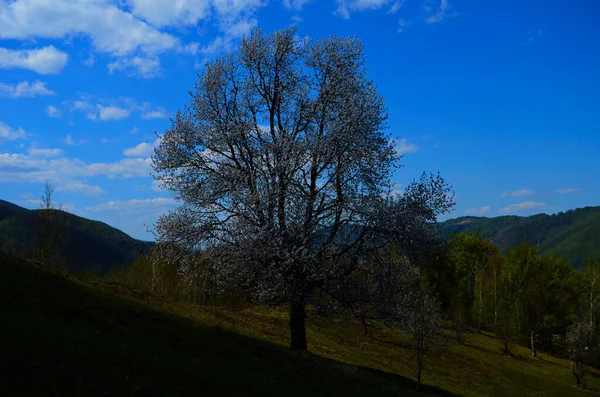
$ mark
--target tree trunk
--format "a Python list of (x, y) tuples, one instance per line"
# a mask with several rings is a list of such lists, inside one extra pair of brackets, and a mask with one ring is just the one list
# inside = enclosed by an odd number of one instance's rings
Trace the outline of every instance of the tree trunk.
[(508, 340), (506, 337), (503, 342), (504, 342), (504, 346), (503, 353), (506, 355), (510, 355), (511, 353), (508, 347)]
[(417, 372), (416, 381), (416, 389), (417, 393), (420, 390), (422, 373), (423, 362), (422, 358), (422, 354), (419, 348), (418, 354), (417, 352), (418, 358)]
[(535, 345), (535, 334), (533, 330), (530, 337), (531, 341), (532, 358), (534, 359), (538, 359), (536, 346)]
[(306, 315), (305, 310), (305, 304), (300, 302), (292, 302), (290, 305), (290, 331), (291, 337), (290, 348), (293, 350), (307, 350), (307, 344), (305, 322)]
[(497, 308), (498, 304), (497, 289), (497, 270), (498, 269), (494, 268), (494, 327), (497, 328)]
[(594, 303), (594, 296), (593, 296), (595, 280), (594, 267), (592, 267), (591, 270), (592, 274), (591, 279), (590, 291), (589, 306), (589, 316), (590, 326), (593, 326)]
[(478, 333), (481, 333), (482, 321), (482, 287), (483, 277), (481, 274), (480, 278), (479, 293), (479, 298), (478, 317)]
[(576, 365), (573, 363), (571, 363), (571, 370), (576, 380), (576, 386), (582, 386), (582, 380), (584, 373), (583, 367), (580, 372), (581, 373), (577, 373), (577, 367), (580, 365)]

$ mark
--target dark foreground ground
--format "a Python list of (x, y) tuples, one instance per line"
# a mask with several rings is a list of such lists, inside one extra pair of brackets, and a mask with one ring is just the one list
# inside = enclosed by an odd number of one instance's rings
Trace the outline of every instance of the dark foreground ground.
[[(285, 314), (258, 309), (237, 311), (173, 303), (115, 284), (80, 281), (56, 272), (49, 271), (0, 253), (0, 369), (0, 395), (13, 396), (291, 396), (381, 396), (414, 395), (414, 358), (404, 338), (383, 330), (365, 337), (356, 325), (330, 322), (316, 318), (309, 319), (308, 334), (311, 354), (296, 354), (287, 350), (287, 323)], [(466, 346), (452, 347), (448, 354), (431, 362), (424, 373), (424, 395), (572, 395), (584, 393), (574, 389), (567, 361), (543, 355), (544, 361), (529, 361), (527, 349), (514, 347), (515, 358), (510, 359), (498, 354), (498, 341), (487, 335), (469, 334)], [(589, 381), (596, 383), (596, 375), (592, 374)]]

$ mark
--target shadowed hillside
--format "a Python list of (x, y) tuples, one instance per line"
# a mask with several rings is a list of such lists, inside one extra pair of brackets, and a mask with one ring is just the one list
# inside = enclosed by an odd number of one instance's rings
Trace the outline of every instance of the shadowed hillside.
[[(310, 354), (294, 354), (287, 349), (288, 323), (284, 313), (259, 309), (231, 310), (171, 302), (115, 283), (83, 282), (51, 270), (42, 269), (0, 252), (0, 333), (3, 337), (0, 346), (2, 392), (8, 395), (39, 396), (120, 395), (169, 396), (385, 396), (414, 395), (414, 357), (405, 337), (385, 329), (375, 330), (368, 336), (364, 336), (359, 324), (334, 322), (313, 316), (309, 317)], [(426, 364), (423, 393), (430, 395), (511, 395), (554, 396), (587, 395), (574, 388), (568, 362), (542, 353), (540, 361), (531, 360), (529, 349), (513, 346), (514, 358), (508, 358), (499, 353), (500, 342), (487, 334), (468, 333), (465, 345), (452, 344), (448, 353)], [(597, 372), (593, 369), (588, 380), (593, 387), (597, 384)]]
[[(145, 255), (154, 243), (140, 241), (132, 238), (123, 232), (104, 223), (87, 219), (68, 213), (64, 213), (66, 226), (64, 245), (65, 258), (71, 271), (91, 270), (106, 273), (114, 267), (128, 266), (140, 256)], [(29, 210), (5, 201), (0, 200), (0, 246), (5, 252), (28, 259), (35, 259), (36, 230), (40, 217), (40, 210)]]
[(600, 258), (600, 207), (586, 207), (552, 215), (540, 214), (527, 217), (505, 216), (491, 218), (483, 217), (461, 217), (440, 223), (440, 230), (444, 238), (448, 238), (454, 233), (459, 233), (464, 231), (480, 233), (484, 239), (488, 240), (497, 245), (503, 250), (516, 247), (525, 241), (537, 246), (542, 253), (552, 253), (558, 256), (564, 256), (571, 265), (576, 268), (583, 268), (589, 257)]
[[(0, 346), (0, 359), (3, 370), (0, 374), (3, 395), (42, 396), (104, 396), (108, 395), (181, 396), (195, 395), (210, 396), (345, 396), (412, 395), (412, 382), (399, 376), (350, 366), (319, 357), (305, 357), (292, 354), (283, 346), (231, 332), (220, 327), (178, 316), (170, 312), (166, 302), (127, 289), (120, 291), (139, 300), (127, 299), (79, 283), (61, 274), (37, 268), (0, 252), (0, 333), (3, 337)], [(102, 285), (104, 289), (120, 290), (120, 285)]]

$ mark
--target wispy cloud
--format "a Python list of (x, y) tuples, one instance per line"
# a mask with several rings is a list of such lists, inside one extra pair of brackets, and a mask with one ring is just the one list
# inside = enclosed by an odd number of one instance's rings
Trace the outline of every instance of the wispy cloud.
[(59, 111), (55, 106), (51, 105), (50, 105), (46, 107), (45, 111), (48, 116), (54, 118), (58, 118), (62, 116), (62, 112)]
[(107, 65), (110, 74), (112, 74), (116, 71), (125, 71), (126, 74), (131, 77), (135, 76), (145, 78), (151, 78), (159, 76), (161, 73), (161, 66), (159, 58), (156, 56), (148, 56), (144, 57), (138, 56), (127, 58), (121, 58)]
[(146, 102), (140, 103), (130, 98), (122, 97), (115, 99), (106, 98), (93, 95), (83, 94), (75, 98), (63, 101), (60, 109), (53, 106), (52, 112), (58, 112), (59, 115), (62, 111), (78, 112), (83, 114), (88, 120), (103, 121), (118, 121), (129, 117), (134, 114), (139, 114), (141, 118), (148, 119), (159, 119), (168, 117), (166, 110), (159, 106), (154, 106)]
[(404, 4), (405, 4), (406, 0), (395, 1), (391, 8), (388, 12), (390, 14), (394, 14), (399, 10), (401, 9)]
[(97, 106), (99, 119), (103, 121), (117, 121), (126, 118), (130, 115), (131, 111), (127, 109), (122, 108), (115, 106), (103, 106), (98, 104)]
[(510, 205), (503, 208), (498, 211), (504, 213), (513, 213), (527, 211), (537, 209), (541, 209), (546, 207), (546, 204), (542, 202), (525, 201), (520, 203)]
[(28, 154), (33, 157), (44, 158), (51, 158), (58, 157), (63, 155), (63, 153), (62, 149), (54, 148), (50, 149), (46, 148), (42, 148), (30, 147), (28, 150)]
[(94, 185), (90, 185), (80, 182), (75, 181), (73, 182), (63, 183), (59, 183), (55, 188), (56, 191), (62, 191), (80, 193), (86, 196), (98, 196), (103, 194), (106, 192), (100, 186)]
[(333, 14), (339, 16), (345, 19), (349, 19), (351, 15), (351, 11), (360, 11), (380, 9), (384, 6), (389, 4), (391, 2), (388, 0), (337, 0), (338, 7)]
[(0, 96), (4, 96), (12, 98), (32, 98), (38, 96), (42, 96), (55, 95), (55, 92), (47, 88), (47, 83), (39, 81), (36, 81), (30, 84), (28, 81), (24, 81), (14, 85), (5, 84), (0, 82)]
[(437, 0), (437, 6), (434, 7), (432, 1), (428, 1), (425, 6), (425, 10), (429, 12), (433, 12), (433, 14), (427, 17), (424, 21), (428, 24), (433, 24), (441, 22), (447, 18), (450, 14), (449, 11), (451, 7), (448, 0)]
[(87, 142), (84, 140), (74, 140), (71, 134), (67, 134), (62, 140), (62, 141), (65, 145), (72, 146), (82, 145), (83, 144)]
[(582, 189), (578, 188), (564, 188), (562, 189), (558, 189), (554, 191), (557, 194), (569, 194), (576, 193), (582, 191)]
[(123, 155), (129, 157), (146, 157), (151, 156), (154, 152), (154, 148), (156, 148), (158, 144), (158, 140), (154, 141), (156, 142), (151, 143), (143, 142), (134, 147), (130, 148), (124, 150)]
[(0, 182), (39, 183), (49, 180), (64, 183), (75, 181), (81, 178), (86, 178), (100, 176), (111, 179), (123, 179), (143, 177), (149, 177), (151, 172), (151, 158), (124, 158), (114, 162), (90, 163), (74, 158), (64, 157), (45, 158), (22, 153), (0, 153)]
[(27, 134), (22, 128), (15, 129), (5, 123), (0, 121), (0, 142), (5, 141), (9, 141), (26, 138)]
[(474, 208), (470, 208), (465, 210), (463, 214), (468, 215), (480, 216), (485, 214), (491, 211), (491, 207), (489, 206), (480, 206), (482, 207)]
[(166, 113), (162, 111), (156, 110), (155, 111), (151, 111), (144, 113), (143, 113), (141, 117), (144, 119), (164, 119), (168, 117)]
[(504, 197), (515, 197), (526, 196), (535, 194), (534, 190), (528, 189), (519, 189), (521, 190), (513, 191), (507, 191), (503, 192), (501, 196)]
[(398, 27), (397, 31), (398, 33), (402, 33), (405, 29), (405, 28), (410, 26), (413, 23), (411, 22), (401, 18), (398, 22)]
[(532, 44), (542, 38), (543, 31), (540, 29), (529, 35), (525, 42), (525, 45), (532, 45)]
[(176, 204), (176, 199), (159, 197), (158, 198), (144, 199), (134, 199), (126, 201), (111, 201), (99, 204), (95, 206), (88, 207), (84, 210), (91, 212), (115, 212), (121, 215), (128, 215), (144, 213), (148, 212), (150, 209), (160, 213), (172, 207)]
[(419, 147), (416, 145), (408, 142), (406, 138), (403, 138), (399, 140), (393, 139), (392, 142), (395, 150), (398, 155), (404, 155), (408, 153), (413, 153), (418, 151)]
[(282, 0), (282, 5), (283, 3), (284, 7), (290, 10), (297, 11), (301, 11), (304, 6), (310, 2), (310, 0)]

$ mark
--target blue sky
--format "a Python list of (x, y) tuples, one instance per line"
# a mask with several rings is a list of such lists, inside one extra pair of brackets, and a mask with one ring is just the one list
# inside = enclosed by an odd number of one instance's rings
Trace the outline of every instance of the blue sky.
[(75, 214), (107, 222), (138, 238), (149, 239), (146, 228), (175, 203), (168, 194), (152, 184), (150, 158), (156, 135), (169, 127), (168, 116), (188, 102), (188, 94), (203, 63), (230, 50), (251, 27), (262, 27), (268, 32), (296, 24), (300, 36), (355, 35), (364, 41), (370, 73), (386, 100), (390, 111), (390, 130), (405, 155), (402, 167), (393, 178), (400, 188), (423, 171), (440, 171), (455, 188), (457, 204), (451, 217), (470, 215), (494, 216), (512, 214), (552, 213), (578, 207), (600, 205), (600, 23), (600, 2), (593, 0), (561, 1), (405, 0), (282, 0), (0, 0), (0, 198), (31, 208), (37, 208), (45, 179), (56, 185), (55, 200)]

